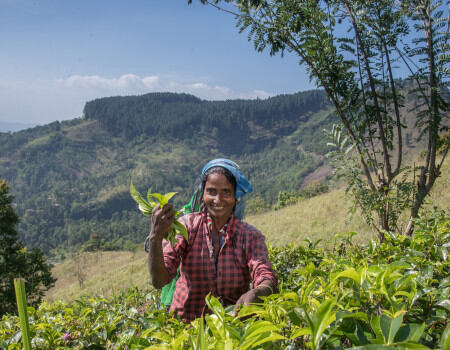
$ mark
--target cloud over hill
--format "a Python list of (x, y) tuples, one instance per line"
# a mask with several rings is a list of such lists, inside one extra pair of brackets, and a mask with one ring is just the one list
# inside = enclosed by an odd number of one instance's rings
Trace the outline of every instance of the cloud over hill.
[(26, 81), (18, 81), (0, 80), (0, 98), (3, 102), (2, 121), (42, 124), (58, 120), (72, 119), (81, 115), (84, 104), (90, 100), (103, 97), (122, 95), (134, 95), (152, 92), (171, 92), (192, 94), (202, 99), (208, 100), (251, 99), (272, 97), (274, 93), (258, 89), (250, 91), (238, 91), (229, 87), (216, 84), (207, 77), (184, 77), (173, 75), (155, 75), (141, 76), (131, 73), (127, 73), (116, 77), (108, 77), (97, 75), (73, 75), (63, 78), (30, 82)]

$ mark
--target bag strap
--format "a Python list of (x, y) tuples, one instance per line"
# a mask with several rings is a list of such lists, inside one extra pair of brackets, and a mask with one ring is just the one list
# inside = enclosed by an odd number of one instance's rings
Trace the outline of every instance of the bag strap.
[(189, 238), (187, 246), (183, 254), (183, 259), (185, 256), (189, 251), (191, 246), (195, 240), (197, 236), (197, 234), (201, 224), (201, 219), (199, 219), (197, 224), (193, 228), (191, 232), (191, 236)]
[(183, 207), (184, 214), (188, 214), (194, 212), (199, 212), (200, 210), (201, 196), (201, 186), (199, 185), (200, 186), (196, 189), (195, 189), (193, 194), (191, 197), (190, 202)]
[(236, 242), (238, 238), (239, 234), (239, 231), (236, 231), (233, 240), (232, 244), (233, 248), (233, 252), (236, 263), (241, 266), (242, 269), (246, 271), (248, 270), (248, 261), (246, 251), (246, 234), (242, 232), (242, 237), (241, 254), (243, 255), (245, 263), (245, 267), (241, 264), (237, 256), (236, 255)]

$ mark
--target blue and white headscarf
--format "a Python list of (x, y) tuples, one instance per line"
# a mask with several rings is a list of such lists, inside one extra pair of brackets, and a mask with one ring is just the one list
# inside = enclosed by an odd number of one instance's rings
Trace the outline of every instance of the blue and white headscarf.
[(210, 169), (214, 167), (221, 167), (228, 170), (232, 174), (236, 181), (236, 192), (235, 197), (237, 201), (233, 212), (236, 218), (242, 219), (244, 213), (245, 207), (245, 203), (243, 199), (246, 193), (251, 193), (253, 190), (253, 188), (249, 182), (242, 174), (239, 169), (239, 166), (234, 162), (230, 160), (222, 158), (218, 158), (211, 161), (207, 163), (204, 167), (202, 171), (202, 176)]

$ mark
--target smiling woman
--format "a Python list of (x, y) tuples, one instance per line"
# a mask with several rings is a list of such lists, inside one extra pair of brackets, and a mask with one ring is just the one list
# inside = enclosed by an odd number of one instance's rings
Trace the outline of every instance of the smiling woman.
[(230, 218), (236, 203), (235, 195), (236, 181), (229, 171), (221, 167), (213, 167), (205, 173), (205, 182), (203, 194), (203, 201), (208, 211), (212, 218), (215, 231), (224, 226), (228, 220)]
[(264, 236), (254, 227), (241, 220), (244, 209), (243, 196), (254, 189), (240, 171), (237, 164), (227, 159), (215, 159), (204, 166), (202, 173), (200, 188), (191, 206), (200, 210), (187, 215), (178, 220), (187, 228), (188, 239), (178, 235), (173, 247), (165, 238), (174, 218), (174, 212), (171, 205), (153, 209), (151, 230), (148, 240), (149, 255), (148, 260), (152, 283), (158, 289), (169, 283), (175, 276), (179, 266), (180, 272), (170, 310), (175, 312), (185, 322), (189, 322), (206, 312), (205, 297), (209, 294), (220, 299), (224, 306), (234, 305), (235, 315), (240, 306), (258, 302), (260, 296), (268, 296), (277, 288), (277, 279), (268, 260), (268, 252)]

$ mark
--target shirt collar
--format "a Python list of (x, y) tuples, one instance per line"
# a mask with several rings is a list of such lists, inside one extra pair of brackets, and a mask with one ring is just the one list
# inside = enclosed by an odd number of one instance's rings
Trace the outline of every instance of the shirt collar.
[[(219, 234), (223, 236), (228, 236), (226, 235), (233, 236), (234, 234), (235, 218), (233, 213), (232, 213), (228, 220), (219, 230)], [(212, 232), (212, 225), (213, 223), (211, 215), (205, 207), (202, 213), (205, 220), (207, 224), (208, 229)]]

